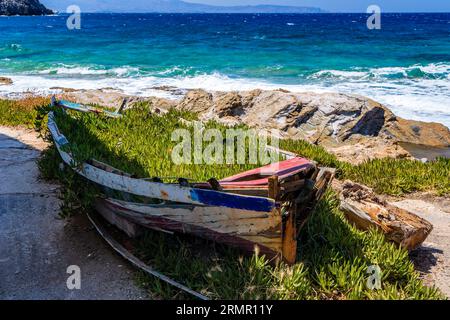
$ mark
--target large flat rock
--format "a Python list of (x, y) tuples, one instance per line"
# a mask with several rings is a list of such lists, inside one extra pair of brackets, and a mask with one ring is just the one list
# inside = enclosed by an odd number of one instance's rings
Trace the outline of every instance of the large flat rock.
[(225, 123), (237, 124), (242, 123), (252, 127), (268, 130), (282, 137), (296, 139), (302, 139), (323, 146), (328, 150), (334, 153), (340, 158), (357, 164), (367, 159), (389, 157), (401, 158), (410, 156), (409, 151), (402, 147), (401, 142), (445, 149), (450, 147), (450, 129), (440, 124), (406, 120), (396, 116), (386, 107), (366, 97), (348, 94), (330, 93), (315, 93), (311, 92), (293, 93), (282, 90), (267, 91), (259, 90), (236, 92), (208, 92), (201, 90), (194, 90), (187, 93), (177, 107), (184, 110), (188, 110), (200, 113), (203, 120), (213, 119)]

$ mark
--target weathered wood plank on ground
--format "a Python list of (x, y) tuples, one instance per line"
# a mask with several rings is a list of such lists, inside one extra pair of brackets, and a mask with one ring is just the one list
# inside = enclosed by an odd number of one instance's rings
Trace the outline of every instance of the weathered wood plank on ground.
[(432, 224), (416, 215), (410, 212), (390, 204), (374, 193), (372, 189), (350, 181), (345, 181), (343, 184), (335, 183), (335, 188), (340, 192), (340, 209), (344, 212), (347, 219), (359, 229), (364, 230), (375, 228), (383, 232), (387, 239), (396, 243), (409, 250), (413, 250), (423, 243), (433, 229)]

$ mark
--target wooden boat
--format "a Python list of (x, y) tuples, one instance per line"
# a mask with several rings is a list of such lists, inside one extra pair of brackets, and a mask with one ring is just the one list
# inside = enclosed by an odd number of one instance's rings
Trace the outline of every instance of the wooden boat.
[[(155, 200), (154, 204), (129, 202), (111, 198), (101, 198), (96, 201), (96, 208), (101, 212), (118, 216), (144, 227), (161, 231), (186, 233), (240, 248), (251, 253), (258, 247), (259, 252), (270, 258), (280, 258), (289, 263), (294, 263), (296, 259), (298, 233), (316, 204), (333, 178), (334, 169), (318, 168), (314, 162), (298, 157), (291, 153), (280, 150), (276, 151), (288, 159), (277, 164), (267, 166), (218, 181), (212, 179), (206, 183), (190, 184), (181, 178), (177, 184), (133, 178), (126, 173), (93, 159), (81, 164), (76, 163), (68, 148), (69, 142), (59, 130), (54, 118), (54, 114), (50, 111), (48, 119), (48, 127), (63, 161), (84, 178), (100, 186), (124, 193)], [(67, 107), (65, 102), (57, 104)]]
[(51, 102), (53, 106), (59, 106), (68, 109), (80, 112), (87, 113), (93, 113), (105, 115), (105, 116), (115, 118), (119, 118), (123, 116), (119, 113), (106, 110), (89, 106), (79, 104), (64, 100), (57, 100), (54, 96), (51, 98)]

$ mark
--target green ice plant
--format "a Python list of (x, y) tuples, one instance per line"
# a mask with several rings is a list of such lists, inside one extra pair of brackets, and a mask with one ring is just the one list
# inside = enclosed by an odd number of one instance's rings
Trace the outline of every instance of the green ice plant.
[[(173, 110), (163, 116), (149, 112), (152, 106), (142, 103), (127, 111), (123, 119), (111, 119), (91, 114), (77, 114), (72, 112), (67, 115), (57, 111), (58, 124), (71, 142), (75, 157), (80, 161), (95, 158), (139, 177), (169, 176), (190, 178), (197, 181), (205, 181), (213, 177), (218, 179), (259, 166), (261, 164), (233, 165), (175, 165), (170, 157), (176, 142), (171, 141), (171, 132), (181, 128), (192, 131), (192, 128), (179, 119), (196, 120), (196, 115), (189, 112)], [(311, 145), (307, 141), (286, 139), (279, 142), (281, 148), (316, 161), (321, 165), (336, 168), (338, 179), (350, 179), (374, 188), (378, 194), (400, 195), (417, 191), (431, 191), (443, 195), (450, 193), (450, 159), (441, 158), (435, 161), (427, 163), (412, 160), (384, 159), (371, 160), (358, 165), (353, 165), (339, 160), (320, 146)], [(206, 128), (215, 128), (223, 132), (228, 128), (212, 120), (204, 124)], [(245, 125), (239, 128), (246, 129)]]

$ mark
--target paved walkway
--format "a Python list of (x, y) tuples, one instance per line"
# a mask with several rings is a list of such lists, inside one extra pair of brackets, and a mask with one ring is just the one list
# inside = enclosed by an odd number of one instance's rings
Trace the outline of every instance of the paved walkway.
[[(23, 129), (0, 127), (0, 299), (147, 299), (146, 294), (136, 286), (133, 280), (133, 271), (124, 260), (114, 254), (92, 228), (85, 216), (80, 215), (70, 220), (60, 220), (58, 216), (60, 202), (57, 197), (58, 186), (46, 183), (38, 179), (38, 169), (35, 161), (46, 144), (35, 136), (34, 132)], [(67, 268), (72, 265), (78, 265), (81, 270), (81, 290), (69, 290), (66, 284), (68, 276)]]
[(420, 197), (416, 199), (407, 199), (394, 203), (399, 207), (410, 211), (418, 215), (433, 224), (433, 230), (422, 246), (411, 253), (411, 257), (417, 270), (421, 273), (425, 283), (436, 286), (450, 299), (450, 199), (446, 198), (436, 198), (431, 196), (429, 197)]

